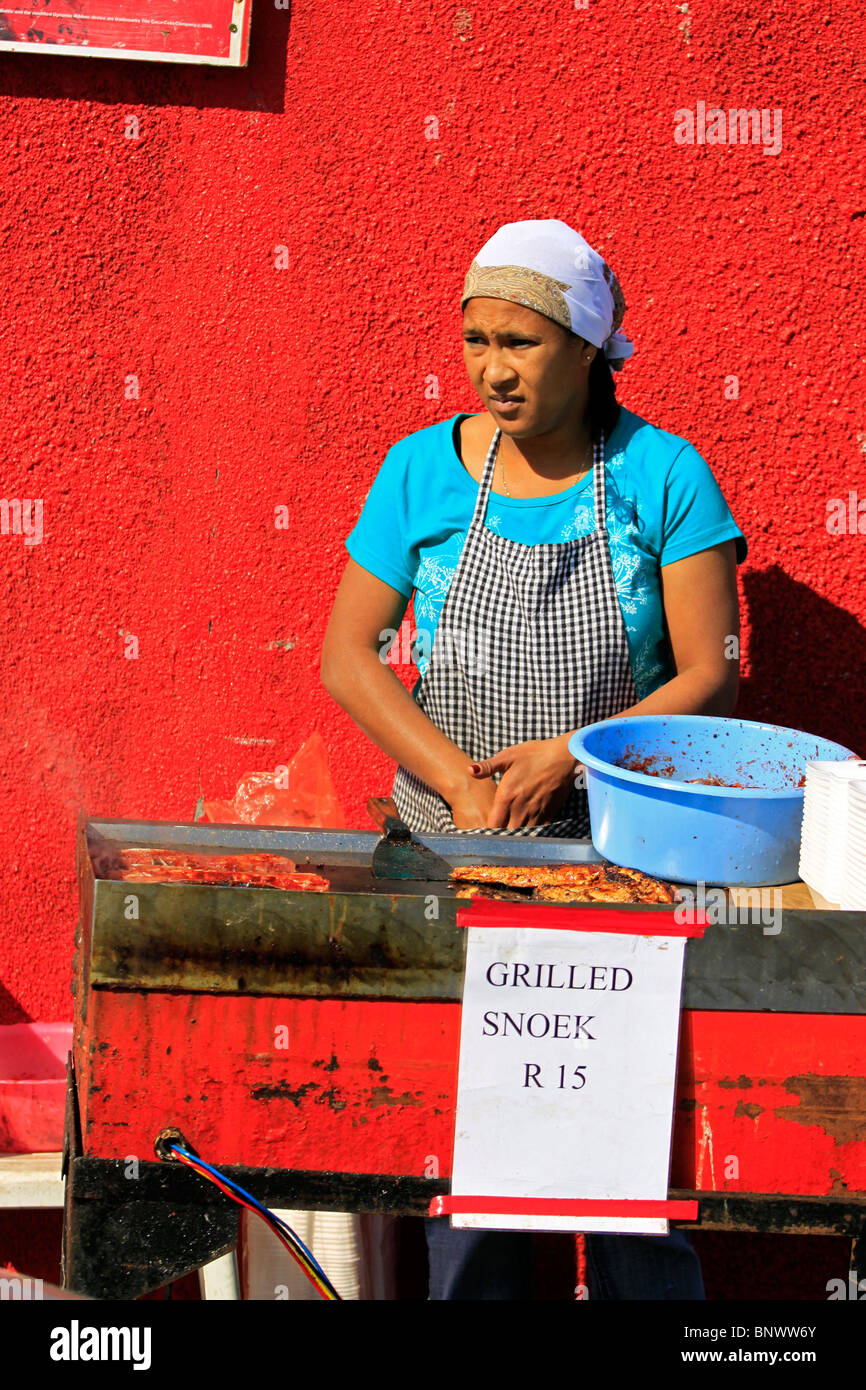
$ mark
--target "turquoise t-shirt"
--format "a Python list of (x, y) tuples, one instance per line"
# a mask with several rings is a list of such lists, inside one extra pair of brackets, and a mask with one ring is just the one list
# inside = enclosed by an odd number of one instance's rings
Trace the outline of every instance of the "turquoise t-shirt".
[[(645, 697), (676, 674), (664, 622), (659, 568), (731, 538), (736, 539), (738, 564), (746, 557), (747, 546), (708, 464), (687, 440), (655, 427), (622, 407), (619, 420), (605, 446), (607, 485), (607, 530), (616, 588), (628, 636), (631, 667), (638, 699)], [(422, 676), (426, 670), (439, 616), (465, 541), (479, 489), (459, 455), (459, 424), (466, 412), (406, 436), (389, 450), (369, 492), (358, 522), (344, 543), (356, 563), (413, 601), (417, 634), (412, 657)], [(524, 544), (557, 543), (594, 531), (593, 469), (571, 488), (544, 498), (510, 498), (491, 491), (485, 524), (499, 535)]]

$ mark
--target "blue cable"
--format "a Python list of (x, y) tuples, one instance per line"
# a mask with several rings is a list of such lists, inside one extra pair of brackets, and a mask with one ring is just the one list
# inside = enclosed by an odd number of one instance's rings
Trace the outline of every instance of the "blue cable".
[(327, 1277), (315, 1257), (296, 1233), (285, 1221), (261, 1203), (250, 1193), (221, 1171), (197, 1156), (176, 1145), (169, 1145), (170, 1148), (191, 1159), (247, 1200), (270, 1221), (279, 1226), (290, 1236), (305, 1253), (316, 1270), (328, 1282)]
[(257, 1200), (253, 1195), (236, 1183), (224, 1173), (207, 1163), (202, 1158), (172, 1143), (169, 1149), (191, 1159), (247, 1200), (272, 1223), (282, 1228), (299, 1246), (322, 1279), (333, 1289), (331, 1282), (312, 1253), (300, 1238), (285, 1221)]
[(191, 1159), (216, 1177), (227, 1186), (246, 1199), (271, 1223), (287, 1234), (303, 1252), (316, 1271), (328, 1286), (333, 1289), (333, 1285), (313, 1254), (296, 1233), (285, 1221), (261, 1203), (250, 1193), (235, 1182), (220, 1170), (215, 1168), (196, 1155), (192, 1154), (176, 1145), (168, 1146)]

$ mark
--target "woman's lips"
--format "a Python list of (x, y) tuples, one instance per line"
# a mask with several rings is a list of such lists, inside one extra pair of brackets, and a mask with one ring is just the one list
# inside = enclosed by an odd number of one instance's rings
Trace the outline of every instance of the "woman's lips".
[(490, 403), (496, 410), (501, 412), (512, 411), (518, 408), (523, 402), (521, 398), (509, 399), (503, 399), (494, 396), (490, 398)]

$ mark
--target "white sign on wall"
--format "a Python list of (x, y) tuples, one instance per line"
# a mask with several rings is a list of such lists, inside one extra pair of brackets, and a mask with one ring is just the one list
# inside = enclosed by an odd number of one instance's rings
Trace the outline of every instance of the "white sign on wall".
[(463, 1001), (451, 1197), (503, 1198), (505, 1210), (452, 1214), (454, 1227), (666, 1234), (669, 1227), (665, 1216), (531, 1214), (532, 1199), (666, 1201), (668, 1193), (672, 1120), (685, 937), (511, 926), (469, 927)]

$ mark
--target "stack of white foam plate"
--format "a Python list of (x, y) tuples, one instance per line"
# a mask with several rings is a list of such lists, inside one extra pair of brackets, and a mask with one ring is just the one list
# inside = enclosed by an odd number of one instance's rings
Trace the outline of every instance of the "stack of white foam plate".
[(801, 835), (799, 869), (800, 878), (818, 893), (824, 893), (825, 866), (829, 828), (829, 808), (830, 780), (826, 770), (829, 763), (812, 761), (806, 764), (806, 777)]
[(840, 907), (847, 910), (866, 911), (866, 779), (852, 781), (849, 787), (848, 810), (848, 839), (845, 872)]
[(866, 872), (866, 839), (861, 843), (855, 824), (855, 803), (852, 799), (853, 792), (866, 794), (866, 761), (850, 759), (843, 761), (815, 761), (807, 763), (799, 866), (800, 878), (828, 901), (842, 905), (842, 898), (850, 896), (851, 886), (859, 885), (859, 875)]

